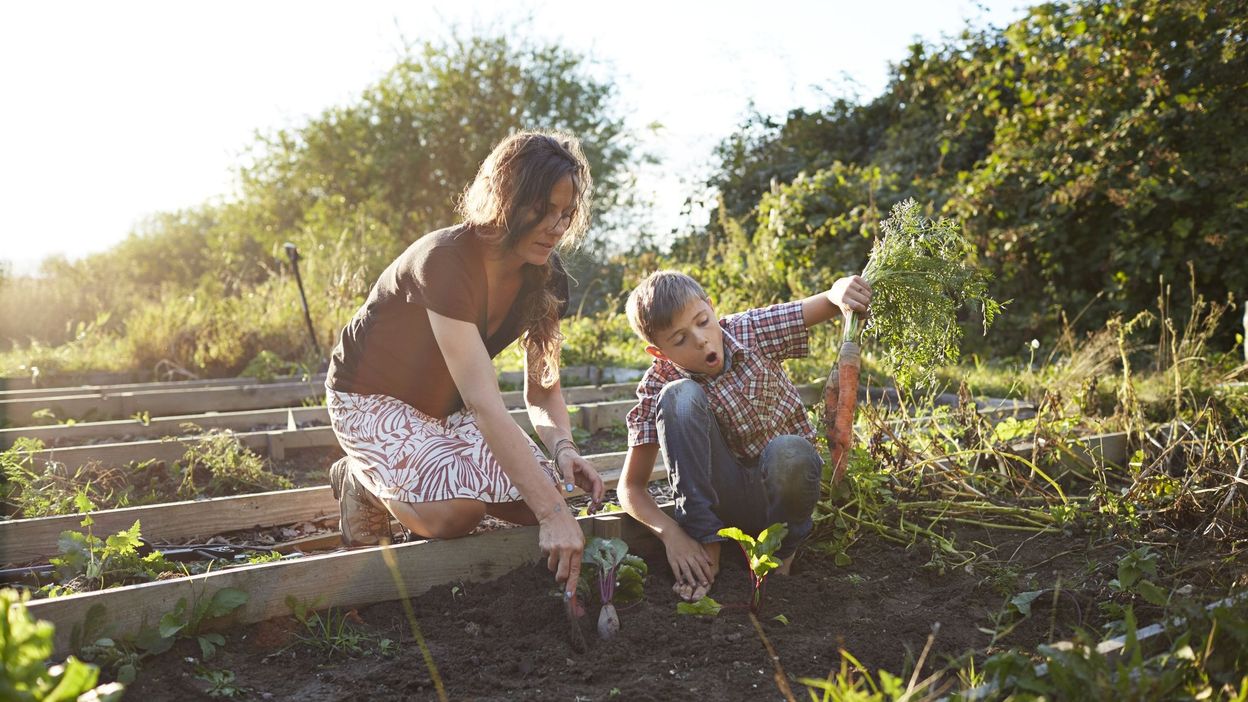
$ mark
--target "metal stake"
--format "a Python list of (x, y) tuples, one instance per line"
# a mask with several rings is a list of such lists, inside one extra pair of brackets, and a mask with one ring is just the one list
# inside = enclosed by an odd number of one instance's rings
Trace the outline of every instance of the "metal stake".
[(300, 273), (298, 263), (301, 257), (295, 244), (290, 242), (286, 242), (284, 248), (287, 256), (290, 261), (298, 287), (303, 309), (305, 320), (312, 345), (318, 357), (322, 356), (316, 336), (310, 315), (309, 308)]

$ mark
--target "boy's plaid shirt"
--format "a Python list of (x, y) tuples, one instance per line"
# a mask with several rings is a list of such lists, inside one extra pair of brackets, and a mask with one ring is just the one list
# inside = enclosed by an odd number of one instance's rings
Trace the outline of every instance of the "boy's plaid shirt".
[(667, 383), (690, 377), (703, 386), (729, 448), (741, 459), (757, 459), (769, 441), (782, 434), (802, 435), (813, 443), (815, 434), (799, 394), (779, 363), (783, 359), (805, 357), (808, 353), (808, 333), (803, 318), (801, 301), (795, 301), (728, 316), (719, 321), (723, 329), (724, 353), (731, 358), (730, 366), (716, 377), (686, 371), (665, 360), (655, 360), (637, 387), (638, 403), (627, 416), (629, 446), (658, 443), (657, 416), (659, 393)]

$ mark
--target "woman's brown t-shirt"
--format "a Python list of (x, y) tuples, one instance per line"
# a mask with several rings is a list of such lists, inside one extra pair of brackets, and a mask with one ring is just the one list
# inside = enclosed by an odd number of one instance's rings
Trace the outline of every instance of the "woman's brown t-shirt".
[[(468, 226), (461, 225), (433, 232), (419, 239), (384, 270), (366, 301), (343, 330), (332, 355), (326, 384), (334, 390), (358, 394), (384, 394), (401, 400), (430, 416), (442, 419), (464, 406), (431, 329), (427, 311), (477, 325), (491, 359), (519, 337), (521, 320), (519, 311), (515, 305), (492, 337), (487, 338), (487, 284), (483, 260), (486, 244)], [(562, 302), (559, 312), (562, 317), (568, 302), (568, 279), (560, 258), (552, 254), (553, 272), (546, 285)], [(515, 298), (521, 301), (528, 292), (528, 282)]]

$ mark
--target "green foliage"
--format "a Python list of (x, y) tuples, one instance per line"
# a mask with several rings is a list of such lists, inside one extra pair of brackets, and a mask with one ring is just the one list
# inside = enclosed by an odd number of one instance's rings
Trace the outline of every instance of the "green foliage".
[(916, 699), (931, 699), (923, 693), (928, 686), (927, 681), (909, 690), (903, 679), (880, 669), (875, 677), (853, 656), (842, 649), (840, 669), (830, 673), (826, 679), (800, 678), (796, 681), (807, 687), (813, 702), (903, 702)]
[[(456, 222), (453, 205), (492, 146), (521, 128), (563, 129), (580, 137), (595, 180), (595, 237), (623, 225), (635, 203), (632, 169), (645, 160), (619, 112), (614, 81), (587, 57), (555, 45), (529, 41), (510, 33), (493, 36), (459, 36), (408, 45), (393, 67), (352, 101), (330, 108), (302, 124), (258, 136), (240, 170), (239, 199), (152, 217), (116, 248), (71, 262), (63, 258), (46, 261), (39, 276), (7, 276), (0, 291), (0, 369), (5, 375), (90, 369), (151, 369), (164, 362), (198, 375), (235, 375), (264, 350), (295, 363), (320, 364), (306, 359), (307, 335), (297, 291), (281, 247), (286, 240), (298, 244), (304, 257), (300, 266), (320, 347), (332, 348), (338, 331), (360, 304), (383, 267), (420, 235)], [(574, 273), (602, 255), (603, 241), (594, 241), (591, 259), (573, 261)]]
[(789, 183), (774, 185), (758, 202), (757, 228), (752, 239), (753, 247), (766, 251), (784, 279), (791, 297), (805, 297), (827, 289), (829, 280), (856, 272), (857, 266), (865, 259), (872, 240), (880, 235), (878, 211), (897, 199), (895, 178), (888, 176), (878, 167), (835, 162), (811, 175), (800, 173)]
[(194, 636), (199, 645), (203, 659), (208, 660), (214, 656), (217, 649), (225, 645), (225, 639), (221, 634), (213, 632), (204, 632), (203, 627), (211, 621), (227, 615), (246, 603), (249, 597), (247, 593), (236, 588), (226, 587), (215, 591), (211, 598), (199, 598), (193, 607), (189, 607), (186, 598), (180, 598), (173, 611), (162, 615), (156, 633), (160, 640), (171, 642), (180, 636), (187, 637)]
[(248, 595), (241, 590), (226, 587), (216, 591), (211, 597), (199, 597), (191, 607), (185, 597), (179, 599), (173, 610), (162, 615), (155, 625), (144, 623), (137, 634), (119, 638), (110, 635), (107, 612), (104, 604), (96, 604), (88, 610), (82, 623), (74, 626), (71, 636), (71, 648), (79, 653), (84, 659), (101, 664), (113, 672), (119, 682), (128, 684), (134, 681), (144, 659), (168, 651), (179, 638), (194, 638), (198, 643), (203, 661), (211, 659), (225, 643), (223, 635), (205, 630), (211, 624), (234, 611), (248, 601)]
[(677, 613), (682, 615), (701, 616), (706, 616), (713, 617), (718, 615), (723, 606), (709, 596), (704, 596), (696, 601), (691, 603), (687, 602), (681, 602), (677, 603)]
[(959, 233), (955, 222), (943, 218), (935, 221), (924, 218), (915, 200), (906, 200), (893, 208), (889, 218), (881, 224), (882, 233), (875, 241), (863, 275), (872, 285), (871, 317), (864, 330), (864, 335), (875, 339), (881, 348), (883, 362), (902, 387), (930, 379), (938, 366), (957, 362), (962, 332), (956, 317), (959, 307), (972, 302), (979, 304), (985, 331), (1002, 307), (988, 294), (986, 276), (970, 261), (973, 254), (969, 244)]
[(645, 367), (650, 361), (650, 357), (645, 353), (643, 344), (629, 326), (626, 316), (612, 305), (588, 315), (578, 315), (562, 320), (561, 331), (564, 336), (561, 358), (561, 366), (566, 367), (581, 365), (598, 368), (619, 367)]
[(583, 562), (594, 567), (582, 571), (582, 578), (578, 583), (578, 594), (587, 605), (602, 605), (610, 603), (622, 606), (640, 601), (644, 595), (644, 582), (648, 574), (648, 567), (643, 559), (628, 553), (628, 547), (624, 540), (613, 538), (590, 537), (586, 543), (582, 558)]
[(327, 655), (345, 654), (351, 656), (364, 655), (370, 645), (376, 644), (380, 653), (390, 652), (392, 645), (388, 639), (378, 641), (371, 635), (356, 628), (352, 621), (359, 622), (359, 618), (354, 610), (347, 612), (334, 608), (330, 608), (322, 612), (316, 611), (317, 603), (303, 601), (290, 594), (284, 600), (293, 617), (304, 627), (304, 632), (298, 635), (299, 640)]
[(782, 562), (773, 555), (780, 546), (788, 532), (787, 525), (779, 523), (765, 528), (756, 539), (735, 527), (729, 527), (718, 530), (718, 535), (734, 540), (741, 548), (747, 560), (750, 570), (752, 590), (750, 610), (755, 613), (759, 612), (762, 604), (765, 581), (769, 573), (781, 566)]
[(197, 441), (190, 444), (179, 464), (182, 476), (178, 494), (184, 497), (194, 497), (202, 494), (215, 495), (229, 495), (248, 492), (289, 489), (294, 485), (289, 479), (267, 470), (264, 460), (245, 446), (229, 431), (213, 431), (204, 435)]
[(4, 477), (4, 501), (15, 509), (16, 513), (28, 518), (61, 514), (72, 510), (77, 494), (85, 494), (58, 472), (46, 468), (42, 471), (37, 469), (34, 454), (43, 451), (45, 447), (42, 440), (18, 437), (10, 448), (0, 451), (0, 470)]
[[(1130, 315), (1153, 304), (1159, 277), (1192, 263), (1206, 299), (1222, 300), (1248, 277), (1248, 218), (1248, 139), (1248, 99), (1241, 78), (1248, 71), (1247, 18), (1235, 0), (1119, 0), (1108, 2), (1085, 1), (1037, 4), (1010, 27), (970, 29), (932, 45), (916, 44), (895, 63), (885, 92), (859, 105), (840, 98), (821, 111), (794, 111), (780, 121), (755, 113), (718, 150), (720, 167), (709, 183), (723, 197), (708, 233), (697, 233), (676, 248), (682, 261), (702, 262), (708, 242), (729, 234), (723, 223), (760, 215), (757, 229), (745, 232), (745, 241), (773, 247), (762, 217), (775, 207), (775, 193), (802, 189), (803, 175), (835, 170), (879, 171), (881, 187), (843, 202), (840, 182), (827, 178), (815, 192), (827, 193), (827, 216), (853, 218), (855, 206), (881, 211), (906, 197), (928, 202), (963, 225), (964, 233), (996, 280), (995, 293), (1013, 303), (995, 346), (1013, 349), (1076, 312), (1080, 331), (1100, 328), (1115, 313)], [(829, 271), (853, 267), (843, 246), (852, 239), (810, 236), (824, 212), (805, 224), (799, 210), (779, 247), (797, 250)], [(745, 308), (772, 301), (774, 290), (749, 283)], [(1235, 330), (1223, 324), (1214, 340), (1229, 344)], [(713, 263), (726, 277), (734, 262)]]
[(55, 594), (63, 594), (67, 591), (96, 590), (154, 580), (163, 573), (178, 571), (178, 565), (166, 560), (161, 552), (153, 550), (146, 552), (140, 537), (140, 521), (136, 520), (132, 527), (102, 539), (94, 535), (91, 529), (94, 521), (90, 514), (95, 507), (87, 497), (80, 493), (76, 499), (76, 509), (85, 514), (80, 524), (87, 532), (65, 530), (58, 537), (58, 556), (49, 560), (56, 570), (59, 586), (49, 590)]
[(80, 695), (94, 694), (94, 699), (110, 702), (121, 699), (124, 687), (116, 683), (97, 686), (99, 669), (70, 656), (64, 663), (50, 667), (46, 664), (53, 652), (54, 626), (48, 622), (35, 620), (26, 608), (27, 595), (11, 589), (0, 589), (0, 693), (0, 699), (15, 702), (56, 702), (79, 699)]
[(1117, 568), (1117, 578), (1109, 582), (1109, 588), (1124, 593), (1137, 593), (1152, 605), (1163, 606), (1167, 603), (1167, 593), (1148, 578), (1157, 579), (1157, 556), (1147, 544), (1130, 551), (1119, 560)]
[(207, 668), (203, 666), (198, 666), (195, 672), (195, 678), (208, 684), (207, 695), (214, 698), (239, 698), (248, 695), (248, 689), (235, 684), (235, 674), (229, 670)]
[(1186, 630), (1170, 639), (1168, 648), (1154, 655), (1146, 656), (1144, 643), (1139, 640), (1135, 616), (1129, 607), (1125, 613), (1125, 632), (1123, 649), (1113, 656), (1098, 651), (1096, 639), (1086, 632), (1080, 632), (1070, 646), (1040, 646), (1037, 650), (1046, 669), (1041, 673), (1032, 657), (1016, 651), (1000, 653), (989, 658), (984, 665), (985, 677), (997, 687), (996, 695), (1014, 697), (1081, 700), (1125, 699), (1209, 699), (1218, 693), (1218, 699), (1241, 699), (1248, 688), (1248, 677), (1242, 673), (1248, 663), (1248, 625), (1244, 624), (1248, 608), (1242, 601), (1234, 605), (1217, 607), (1210, 611), (1195, 608), (1186, 613)]
[(241, 376), (253, 378), (262, 381), (269, 381), (276, 378), (289, 377), (298, 377), (306, 379), (315, 374), (315, 369), (306, 362), (297, 362), (285, 360), (277, 354), (266, 349), (261, 351), (241, 370)]

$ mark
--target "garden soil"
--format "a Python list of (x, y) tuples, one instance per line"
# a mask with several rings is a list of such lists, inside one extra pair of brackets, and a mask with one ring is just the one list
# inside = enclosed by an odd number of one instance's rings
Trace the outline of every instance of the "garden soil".
[[(523, 567), (493, 582), (447, 584), (411, 601), (419, 627), (448, 698), (454, 700), (665, 700), (691, 697), (712, 700), (781, 700), (772, 663), (743, 606), (750, 593), (742, 558), (727, 558), (711, 595), (727, 607), (716, 619), (677, 615), (670, 572), (660, 554), (648, 554), (651, 569), (643, 602), (620, 609), (620, 635), (606, 643), (596, 638), (596, 607), (581, 621), (591, 649), (577, 654), (569, 644), (568, 627), (552, 578), (542, 563)], [(1051, 587), (1057, 579), (1076, 580), (1099, 568), (1077, 544), (1061, 535), (1032, 538), (995, 531), (958, 533), (959, 542), (990, 547), (996, 566), (936, 569), (927, 546), (906, 547), (867, 537), (852, 547), (853, 564), (838, 568), (829, 555), (803, 550), (790, 577), (770, 577), (760, 621), (799, 700), (809, 697), (797, 678), (823, 678), (842, 667), (842, 647), (874, 674), (879, 668), (908, 676), (935, 624), (940, 624), (922, 674), (942, 669), (955, 658), (990, 646), (994, 624), (1013, 591)], [(200, 662), (198, 645), (183, 640), (169, 652), (146, 661), (126, 698), (148, 702), (209, 698), (205, 669), (232, 672), (231, 690), (254, 700), (437, 700), (434, 681), (400, 603), (391, 602), (345, 611), (347, 624), (367, 636), (360, 654), (325, 651), (332, 639), (313, 640), (303, 625), (289, 617), (227, 631), (227, 644), (212, 661)], [(995, 645), (1025, 647), (1068, 636), (1076, 625), (1089, 626), (1094, 592), (1066, 589), (1054, 604), (1048, 594), (1033, 601), (1028, 618), (1008, 617), (1016, 626)]]

